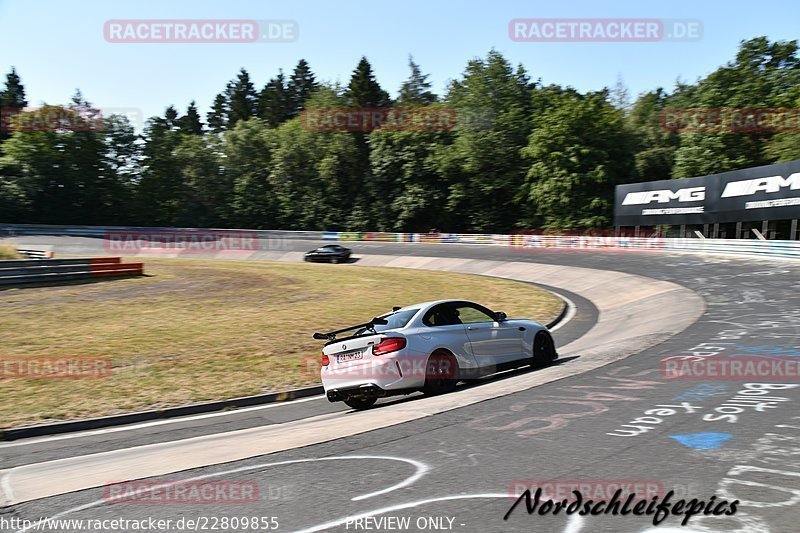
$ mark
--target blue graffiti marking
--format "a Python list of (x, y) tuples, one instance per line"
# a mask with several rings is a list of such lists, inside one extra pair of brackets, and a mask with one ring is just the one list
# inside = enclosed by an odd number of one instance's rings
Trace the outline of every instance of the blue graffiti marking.
[(707, 432), (708, 433), (701, 433), (682, 435), (671, 435), (670, 438), (674, 439), (685, 446), (698, 449), (718, 449), (722, 447), (724, 442), (732, 438), (732, 434)]
[(720, 393), (726, 389), (726, 385), (722, 384), (714, 385), (705, 383), (701, 383), (692, 389), (674, 398), (673, 401), (699, 401), (703, 399)]
[(770, 356), (800, 357), (800, 351), (799, 347), (790, 345), (772, 345), (748, 346), (736, 345), (734, 351), (743, 353), (732, 354), (735, 356), (739, 356), (745, 354), (758, 354), (755, 356), (760, 357), (770, 358)]

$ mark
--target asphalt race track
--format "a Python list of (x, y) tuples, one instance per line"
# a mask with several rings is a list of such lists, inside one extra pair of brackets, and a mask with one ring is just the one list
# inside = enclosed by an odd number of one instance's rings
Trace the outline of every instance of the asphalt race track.
[[(104, 488), (98, 487), (15, 503), (2, 509), (0, 519), (56, 517), (68, 519), (171, 519), (207, 517), (205, 530), (236, 531), (233, 526), (211, 528), (220, 517), (276, 517), (279, 532), (341, 531), (586, 532), (702, 531), (797, 532), (800, 515), (800, 385), (797, 377), (728, 381), (662, 379), (658, 361), (667, 356), (779, 357), (800, 358), (800, 265), (789, 261), (774, 261), (653, 252), (521, 250), (489, 246), (351, 243), (355, 256), (420, 256), (568, 266), (629, 274), (680, 285), (702, 297), (706, 305), (699, 319), (680, 333), (618, 361), (512, 393), (440, 411), (429, 410), (427, 400), (417, 396), (383, 400), (365, 417), (318, 397), (236, 411), (89, 432), (0, 443), (0, 469), (38, 468), (46, 474), (63, 465), (84, 465), (86, 476), (103, 474), (91, 471), (98, 456), (140, 461), (142, 471), (158, 470), (155, 460), (166, 455), (147, 453), (190, 442), (210, 448), (236, 447), (238, 440), (260, 438), (265, 428), (299, 427), (303, 431), (324, 431), (328, 420), (343, 425), (402, 415), (400, 422), (309, 445), (290, 446), (274, 453), (158, 476), (159, 482), (196, 478), (256, 483), (260, 497), (250, 503), (178, 504), (104, 502)], [(607, 500), (619, 484), (663, 493), (674, 490), (673, 499), (741, 500), (734, 516), (695, 515), (685, 527), (679, 517), (669, 517), (655, 529), (652, 516), (528, 515), (522, 503), (504, 520), (521, 488), (547, 482), (554, 487), (581, 486)], [(575, 304), (575, 316), (553, 333), (560, 348), (580, 340), (605, 313), (577, 291), (560, 291)], [(451, 398), (478, 394), (573, 368), (584, 362), (579, 352), (555, 367), (537, 371), (515, 371), (478, 384), (461, 387)], [(26, 237), (24, 242), (52, 244), (59, 254), (104, 254), (98, 238)], [(318, 244), (309, 240), (283, 241), (284, 253), (306, 251)], [(14, 502), (14, 469), (0, 479), (5, 501)], [(661, 313), (683, 312), (680, 299)], [(38, 531), (81, 531), (61, 526)]]

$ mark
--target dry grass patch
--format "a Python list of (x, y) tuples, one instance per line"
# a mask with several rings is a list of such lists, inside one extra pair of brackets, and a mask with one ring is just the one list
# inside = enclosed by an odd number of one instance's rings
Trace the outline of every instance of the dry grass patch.
[(14, 260), (23, 259), (23, 256), (19, 253), (15, 247), (10, 245), (4, 244), (0, 244), (0, 260)]
[(304, 358), (319, 358), (321, 343), (310, 338), (313, 332), (356, 324), (396, 306), (443, 298), (472, 299), (514, 317), (525, 317), (547, 322), (560, 313), (561, 301), (550, 293), (516, 282), (467, 275), (402, 269), (245, 261), (218, 261), (194, 259), (146, 259), (146, 277), (0, 290), (0, 348), (6, 357), (102, 356), (113, 361), (112, 375), (104, 379), (5, 379), (0, 390), (0, 419), (4, 428), (23, 424), (109, 414), (262, 393), (318, 382), (318, 376), (305, 372)]

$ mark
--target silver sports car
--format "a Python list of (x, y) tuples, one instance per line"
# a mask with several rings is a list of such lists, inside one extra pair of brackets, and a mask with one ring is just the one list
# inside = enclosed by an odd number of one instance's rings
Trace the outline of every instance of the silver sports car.
[(327, 333), (315, 333), (313, 338), (327, 340), (322, 355), (321, 380), (330, 402), (343, 401), (350, 407), (361, 409), (371, 406), (378, 397), (421, 391), (430, 396), (451, 391), (459, 380), (473, 379), (503, 370), (525, 365), (542, 366), (556, 360), (557, 354), (551, 335), (545, 326), (527, 319), (511, 319), (501, 312), (495, 312), (477, 303), (460, 300), (441, 300), (394, 308), (390, 313), (374, 318), (369, 322)]

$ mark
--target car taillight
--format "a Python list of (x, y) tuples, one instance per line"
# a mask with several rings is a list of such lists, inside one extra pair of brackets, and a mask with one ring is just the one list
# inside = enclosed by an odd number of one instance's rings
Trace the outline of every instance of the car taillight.
[(390, 338), (392, 337), (383, 339), (379, 344), (373, 346), (372, 351), (374, 355), (380, 355), (400, 350), (406, 347), (406, 338)]
[(328, 366), (330, 362), (330, 360), (328, 356), (323, 351), (322, 356), (321, 366)]

